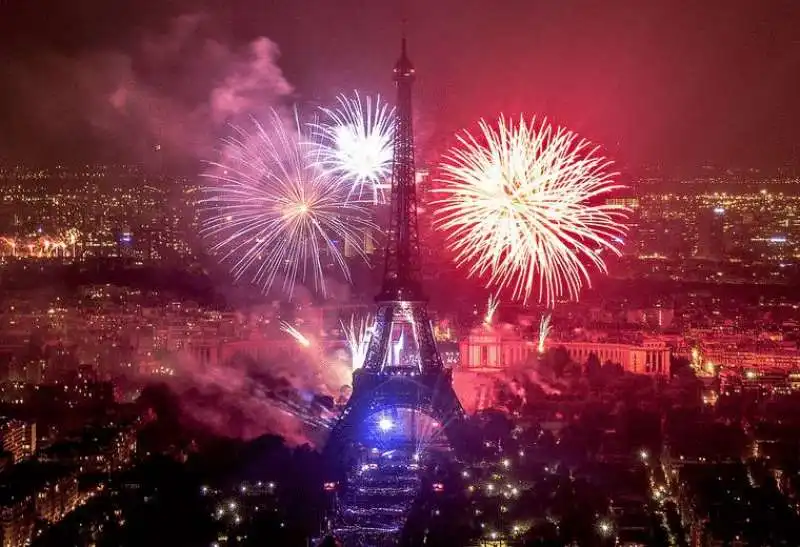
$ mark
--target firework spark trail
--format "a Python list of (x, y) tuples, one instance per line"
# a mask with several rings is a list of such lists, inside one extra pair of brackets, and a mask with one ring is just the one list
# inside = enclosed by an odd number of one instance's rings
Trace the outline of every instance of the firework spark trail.
[(223, 261), (231, 261), (233, 275), (238, 279), (247, 274), (268, 293), (277, 277), (283, 277), (283, 289), (291, 296), (297, 281), (304, 281), (309, 269), (313, 275), (315, 288), (325, 295), (324, 265), (331, 263), (350, 281), (350, 272), (341, 250), (348, 243), (366, 260), (362, 246), (366, 233), (375, 227), (368, 219), (368, 203), (350, 199), (347, 186), (341, 178), (319, 169), (319, 148), (310, 137), (303, 135), (297, 112), (289, 130), (279, 114), (274, 110), (265, 125), (253, 120), (254, 132), (235, 127), (235, 136), (225, 141), (223, 161), (209, 163), (210, 169), (204, 176), (213, 183), (203, 189), (208, 197), (201, 202), (206, 212), (202, 233), (212, 239), (212, 251), (220, 252)]
[(340, 324), (345, 336), (351, 355), (352, 370), (354, 371), (363, 367), (368, 347), (372, 332), (372, 326), (373, 320), (369, 315), (357, 322), (355, 316), (351, 316), (349, 326), (340, 320)]
[(491, 326), (496, 311), (499, 305), (499, 294), (495, 294), (489, 296), (487, 303), (487, 309), (486, 314), (484, 318), (484, 324), (487, 326)]
[(312, 345), (309, 339), (307, 338), (295, 328), (295, 327), (284, 321), (280, 321), (280, 330), (288, 334), (294, 338), (298, 343), (304, 347), (308, 348)]
[(605, 249), (617, 254), (626, 229), (622, 222), (628, 215), (623, 206), (591, 203), (621, 187), (613, 183), (614, 174), (607, 171), (611, 163), (598, 154), (589, 142), (562, 128), (554, 129), (545, 121), (537, 125), (535, 118), (528, 123), (522, 116), (517, 123), (500, 116), (496, 128), (481, 119), (479, 139), (468, 132), (458, 137), (460, 144), (447, 154), (441, 166), (443, 187), (437, 190), (442, 195), (435, 225), (447, 233), (450, 248), (456, 253), (456, 262), (460, 265), (469, 264), (469, 275), (488, 275), (487, 286), (513, 287), (513, 298), (527, 301), (538, 284), (538, 299), (552, 305), (560, 297), (576, 299), (584, 283), (591, 284), (585, 261), (606, 272), (602, 254)]
[(323, 116), (322, 122), (311, 125), (320, 145), (319, 162), (325, 171), (345, 179), (351, 186), (349, 196), (356, 195), (360, 200), (366, 188), (372, 193), (373, 203), (380, 203), (384, 201), (383, 191), (391, 171), (393, 156), (394, 110), (381, 100), (380, 96), (363, 98), (356, 92), (352, 96), (340, 95), (337, 99), (337, 108), (321, 108)]
[(538, 344), (537, 349), (540, 354), (544, 352), (545, 348), (545, 342), (550, 333), (551, 327), (551, 316), (552, 315), (548, 314), (543, 316), (540, 322), (539, 328), (538, 339)]

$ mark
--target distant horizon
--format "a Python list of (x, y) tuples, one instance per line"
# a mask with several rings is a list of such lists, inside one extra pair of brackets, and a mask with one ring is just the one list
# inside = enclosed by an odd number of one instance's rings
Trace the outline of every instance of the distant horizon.
[[(653, 182), (692, 182), (674, 179), (695, 178), (699, 181), (709, 178), (720, 177), (727, 175), (745, 178), (742, 182), (726, 181), (721, 183), (746, 184), (761, 181), (774, 181), (778, 180), (789, 182), (796, 180), (800, 184), (800, 166), (768, 167), (742, 167), (701, 164), (691, 167), (670, 168), (652, 164), (644, 164), (637, 166), (624, 166), (614, 163), (610, 169), (619, 173), (621, 179), (633, 178), (638, 182), (648, 182), (648, 178), (661, 179)], [(33, 171), (46, 170), (53, 172), (75, 170), (83, 168), (130, 168), (143, 175), (188, 178), (201, 174), (204, 161), (200, 160), (182, 162), (183, 166), (169, 165), (159, 166), (144, 161), (62, 160), (54, 160), (37, 162), (29, 161), (5, 161), (0, 157), (0, 177), (7, 172), (20, 169)], [(439, 162), (422, 162), (417, 160), (417, 170), (432, 169)]]

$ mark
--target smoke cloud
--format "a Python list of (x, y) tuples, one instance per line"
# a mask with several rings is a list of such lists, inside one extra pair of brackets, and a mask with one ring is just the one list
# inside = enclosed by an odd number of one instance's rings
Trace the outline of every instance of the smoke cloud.
[(1, 112), (10, 125), (7, 139), (0, 135), (0, 147), (15, 149), (17, 156), (30, 156), (33, 152), (48, 157), (48, 147), (63, 153), (72, 142), (71, 153), (94, 160), (110, 155), (124, 160), (146, 163), (154, 161), (193, 160), (210, 155), (226, 125), (250, 115), (260, 115), (294, 92), (278, 65), (279, 51), (277, 44), (263, 36), (243, 45), (230, 45), (214, 35), (209, 17), (202, 14), (187, 14), (173, 19), (165, 31), (145, 33), (130, 51), (105, 51), (65, 55), (39, 53), (32, 58), (7, 63), (8, 75), (4, 79), (6, 104), (15, 104), (15, 112)]
[[(236, 342), (221, 352), (219, 362), (201, 363), (188, 352), (178, 352), (168, 365), (175, 371), (175, 376), (169, 378), (168, 384), (177, 397), (183, 415), (190, 421), (201, 425), (218, 435), (249, 440), (266, 434), (280, 435), (291, 445), (311, 444), (318, 447), (325, 439), (334, 416), (330, 408), (339, 397), (342, 387), (352, 382), (349, 355), (343, 348), (327, 348), (323, 343), (322, 315), (308, 303), (297, 303), (293, 314), (282, 319), (291, 324), (310, 341), (309, 347), (299, 344), (288, 334), (278, 329), (280, 319), (274, 316), (269, 319), (269, 325), (251, 333), (248, 341)], [(265, 310), (253, 310), (251, 315), (242, 316), (243, 321), (263, 322), (265, 318)], [(299, 297), (311, 297), (301, 291)]]
[(177, 375), (168, 383), (178, 397), (183, 414), (188, 418), (204, 426), (217, 435), (248, 440), (267, 434), (280, 435), (291, 445), (310, 444), (317, 447), (324, 439), (333, 417), (330, 405), (337, 396), (342, 385), (343, 365), (320, 365), (315, 355), (287, 355), (263, 363), (241, 355), (219, 365), (203, 366), (192, 359), (185, 358), (179, 362)]

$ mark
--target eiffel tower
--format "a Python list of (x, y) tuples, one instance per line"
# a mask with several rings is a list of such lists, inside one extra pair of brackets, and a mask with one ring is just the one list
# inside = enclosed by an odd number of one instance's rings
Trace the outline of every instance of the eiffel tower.
[(393, 164), (391, 185), (390, 218), (385, 254), (385, 268), (381, 292), (376, 298), (377, 309), (375, 321), (363, 368), (354, 372), (353, 392), (339, 420), (332, 430), (326, 449), (327, 453), (337, 453), (352, 442), (357, 442), (360, 429), (372, 417), (388, 411), (404, 408), (429, 416), (442, 427), (452, 443), (454, 429), (463, 421), (464, 411), (452, 387), (452, 371), (444, 367), (436, 346), (427, 310), (427, 301), (421, 286), (412, 114), (412, 87), (415, 71), (407, 55), (406, 41), (403, 37), (400, 58), (393, 69), (397, 92), (395, 115)]

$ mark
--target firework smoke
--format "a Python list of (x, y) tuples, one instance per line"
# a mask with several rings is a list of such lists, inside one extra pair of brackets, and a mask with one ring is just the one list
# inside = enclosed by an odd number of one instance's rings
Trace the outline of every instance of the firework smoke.
[(179, 399), (182, 412), (189, 418), (219, 435), (238, 438), (251, 439), (266, 434), (279, 435), (292, 445), (321, 443), (336, 417), (320, 401), (327, 397), (333, 398), (340, 390), (339, 375), (335, 370), (319, 366), (315, 356), (287, 352), (269, 362), (261, 362), (240, 354), (222, 364), (201, 364), (185, 355), (175, 364), (176, 374), (166, 380)]
[(83, 50), (71, 53), (47, 53), (44, 48), (24, 58), (3, 58), (6, 100), (0, 107), (0, 117), (8, 122), (5, 133), (0, 135), (0, 148), (24, 157), (43, 151), (51, 155), (54, 149), (68, 154), (91, 155), (87, 161), (95, 162), (107, 157), (132, 162), (153, 168), (191, 163), (212, 153), (217, 139), (227, 123), (240, 121), (243, 115), (263, 115), (269, 108), (280, 104), (293, 90), (278, 65), (278, 46), (266, 37), (258, 37), (248, 43), (234, 42), (219, 32), (218, 20), (210, 13), (196, 12), (178, 16), (159, 28), (136, 32), (142, 38), (127, 49)]

